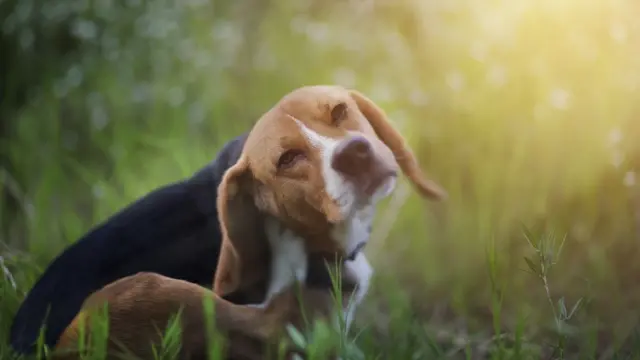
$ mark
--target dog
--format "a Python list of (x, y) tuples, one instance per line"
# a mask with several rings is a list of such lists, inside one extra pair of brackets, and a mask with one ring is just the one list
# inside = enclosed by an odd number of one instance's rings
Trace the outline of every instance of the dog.
[[(443, 198), (446, 194), (436, 184), (425, 179), (417, 166), (415, 159), (401, 137), (386, 120), (384, 113), (370, 100), (358, 92), (330, 86), (304, 87), (285, 97), (278, 106), (267, 113), (266, 118), (283, 111), (287, 116), (279, 118), (275, 127), (283, 130), (282, 134), (290, 134), (291, 145), (305, 145), (314, 150), (307, 153), (293, 148), (282, 154), (285, 162), (290, 161), (296, 164), (301, 158), (305, 164), (312, 160), (323, 164), (323, 172), (314, 179), (307, 179), (307, 184), (316, 187), (315, 198), (310, 203), (324, 202), (320, 209), (326, 211), (334, 227), (335, 235), (358, 245), (369, 235), (375, 201), (363, 202), (360, 192), (367, 193), (367, 172), (374, 169), (361, 168), (361, 164), (369, 164), (367, 152), (375, 154), (372, 149), (381, 149), (382, 156), (389, 164), (389, 182), (393, 183), (397, 165), (405, 172), (423, 195), (435, 199)], [(244, 292), (252, 295), (246, 302), (255, 302), (266, 290), (267, 283), (251, 276), (257, 272), (238, 273), (231, 271), (218, 271), (215, 289), (225, 297)], [(360, 277), (360, 286), (356, 300), (357, 304), (364, 296), (372, 270), (363, 254), (358, 254), (347, 268), (345, 273)], [(329, 153), (339, 153), (337, 143), (350, 151), (361, 149), (362, 160), (350, 165), (348, 161), (336, 161), (335, 167), (329, 164)], [(292, 219), (301, 218), (313, 219), (318, 217), (318, 207), (309, 206), (302, 213), (283, 205), (281, 210), (289, 214)], [(222, 245), (220, 263), (232, 263), (238, 259), (238, 254)], [(262, 131), (256, 132), (258, 137), (264, 140), (275, 133), (263, 125), (271, 121), (262, 121)], [(272, 280), (267, 299), (284, 286)], [(239, 160), (235, 171), (246, 170), (247, 163)], [(257, 152), (264, 156), (278, 151), (278, 147)], [(262, 206), (268, 205), (268, 195), (261, 199)], [(85, 283), (95, 286), (100, 281), (96, 279)], [(93, 267), (89, 267), (89, 274), (99, 273)], [(129, 273), (134, 272), (137, 265), (128, 268)], [(247, 263), (258, 267), (260, 261)], [(291, 120), (288, 124), (282, 124), (283, 119)], [(219, 267), (231, 269), (235, 267), (225, 265)], [(252, 252), (248, 251), (248, 258), (253, 259)], [(174, 261), (168, 260), (168, 265), (174, 265)], [(179, 243), (175, 242), (175, 249), (179, 248)], [(245, 225), (244, 230), (253, 228)], [(302, 174), (294, 171), (294, 176)], [(346, 317), (351, 318), (349, 310)], [(343, 139), (348, 135), (349, 141)], [(295, 181), (295, 177), (287, 181)]]
[[(236, 225), (227, 219), (229, 213), (222, 210), (219, 214), (221, 223), (232, 224), (226, 229), (236, 238), (262, 238), (261, 244), (268, 244), (280, 225), (307, 239), (319, 238), (323, 242), (327, 236), (344, 245), (352, 261), (345, 264), (345, 276), (358, 284), (355, 296), (345, 310), (347, 329), (352, 322), (354, 309), (364, 299), (373, 270), (363, 253), (358, 250), (368, 241), (377, 202), (391, 193), (395, 186), (398, 171), (402, 170), (422, 196), (438, 201), (446, 198), (446, 192), (437, 184), (426, 177), (419, 167), (415, 157), (399, 132), (393, 128), (383, 110), (362, 93), (338, 86), (318, 85), (299, 88), (286, 95), (256, 123), (246, 142), (241, 158), (224, 176), (236, 182), (230, 195), (238, 199), (229, 211), (237, 211), (239, 215), (230, 217), (244, 220)], [(234, 292), (249, 293), (254, 289), (266, 289), (265, 304), (291, 281), (288, 269), (294, 264), (302, 261), (291, 259), (291, 249), (272, 243), (270, 284), (265, 285), (262, 273), (251, 266), (262, 267), (265, 259), (260, 257), (264, 252), (250, 246), (231, 248), (223, 240), (213, 291), (223, 296)], [(258, 184), (247, 185), (247, 178), (258, 178)], [(270, 189), (269, 185), (282, 189), (283, 193), (277, 193)], [(319, 226), (323, 229), (317, 233), (309, 231)], [(241, 261), (243, 272), (235, 271)]]
[[(347, 276), (356, 282), (356, 297), (344, 310), (347, 318), (351, 318), (353, 309), (364, 297), (372, 271), (361, 250), (368, 240), (375, 204), (394, 189), (398, 171), (402, 170), (423, 196), (433, 199), (442, 199), (447, 195), (437, 184), (427, 179), (417, 165), (415, 158), (399, 133), (391, 126), (382, 110), (363, 94), (337, 86), (308, 86), (297, 89), (285, 96), (257, 122), (247, 138), (240, 159), (226, 172), (219, 188), (218, 209), (223, 238), (213, 289), (217, 297), (237, 292), (253, 293), (266, 291), (263, 302), (253, 306), (240, 306), (226, 303), (219, 297), (215, 302), (228, 314), (251, 314), (252, 318), (261, 319), (295, 283), (305, 282), (308, 275), (308, 255), (316, 253), (333, 253), (337, 251), (352, 262), (344, 263)], [(173, 297), (156, 296), (150, 291), (139, 292), (135, 276), (128, 279), (128, 287), (137, 295), (123, 297), (121, 301), (104, 294), (111, 309), (134, 309), (139, 314), (166, 316), (165, 306), (153, 306), (157, 302), (171, 301), (175, 304), (191, 304), (203, 290), (200, 286), (198, 294), (182, 289), (185, 284), (169, 278), (162, 278)], [(118, 336), (132, 336), (142, 325), (127, 322), (128, 316), (121, 316), (117, 328), (128, 327), (130, 331), (119, 331)], [(240, 330), (248, 335), (259, 326)], [(135, 304), (146, 304), (147, 312)], [(64, 333), (74, 334), (73, 326)]]

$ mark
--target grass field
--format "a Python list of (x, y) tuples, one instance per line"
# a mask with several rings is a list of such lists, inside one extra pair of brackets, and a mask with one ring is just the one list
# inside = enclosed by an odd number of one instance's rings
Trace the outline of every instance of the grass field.
[(306, 84), (335, 83), (359, 89), (384, 108), (412, 145), (424, 169), (450, 193), (447, 203), (425, 203), (404, 183), (379, 209), (373, 241), (366, 250), (376, 270), (375, 288), (357, 315), (358, 344), (369, 359), (487, 359), (640, 359), (637, 325), (640, 314), (640, 193), (637, 178), (640, 167), (640, 28), (638, 3), (631, 1), (480, 0), (367, 2), (270, 0), (214, 1), (129, 0), (125, 2), (60, 0), (54, 5), (36, 0), (0, 1), (3, 28), (2, 49), (12, 46), (1, 68), (10, 68), (3, 80), (0, 135), (0, 359), (12, 358), (6, 340), (12, 314), (41, 271), (63, 248), (122, 207), (160, 185), (188, 176), (210, 161), (227, 140), (249, 129), (254, 120), (291, 89)]

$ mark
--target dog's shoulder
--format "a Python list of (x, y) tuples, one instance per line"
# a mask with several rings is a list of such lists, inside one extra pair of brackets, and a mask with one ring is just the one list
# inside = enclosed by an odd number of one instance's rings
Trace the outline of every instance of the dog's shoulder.
[(219, 152), (216, 158), (192, 176), (184, 181), (190, 195), (195, 201), (198, 207), (204, 214), (217, 217), (216, 201), (217, 195), (217, 187), (220, 183), (225, 172), (238, 161), (241, 155), (243, 147), (249, 133), (245, 133), (235, 138), (224, 145)]
[(208, 164), (191, 176), (187, 181), (195, 185), (200, 184), (209, 184), (213, 182), (219, 183), (227, 169), (228, 169), (236, 163), (240, 157), (245, 143), (249, 133), (244, 133), (227, 142), (220, 150), (216, 158)]

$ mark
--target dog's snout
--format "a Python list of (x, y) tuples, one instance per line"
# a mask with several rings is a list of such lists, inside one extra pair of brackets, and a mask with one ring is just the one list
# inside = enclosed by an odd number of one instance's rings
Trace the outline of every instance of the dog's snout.
[(374, 152), (374, 148), (369, 140), (362, 136), (358, 135), (347, 138), (341, 141), (336, 148), (332, 158), (332, 164), (333, 169), (355, 184), (359, 192), (366, 196), (370, 196), (391, 177), (395, 177), (397, 174), (393, 166), (384, 161), (382, 157)]
[(372, 151), (370, 143), (366, 138), (359, 136), (355, 136), (342, 141), (335, 150), (332, 161), (332, 167), (337, 171), (348, 176), (356, 176), (364, 172), (369, 167), (372, 160)]

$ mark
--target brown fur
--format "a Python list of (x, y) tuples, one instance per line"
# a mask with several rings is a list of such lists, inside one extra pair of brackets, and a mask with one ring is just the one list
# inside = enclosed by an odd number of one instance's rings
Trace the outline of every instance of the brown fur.
[[(360, 93), (335, 86), (311, 86), (298, 89), (287, 95), (257, 122), (248, 137), (239, 161), (227, 171), (218, 190), (217, 204), (223, 237), (223, 242), (212, 292), (193, 284), (153, 274), (142, 273), (122, 279), (107, 286), (88, 299), (83, 310), (65, 332), (56, 348), (62, 349), (78, 340), (79, 320), (98, 303), (108, 302), (110, 319), (110, 342), (119, 341), (147, 358), (149, 341), (158, 341), (157, 329), (163, 329), (172, 313), (182, 308), (183, 343), (182, 358), (199, 358), (206, 347), (203, 324), (202, 299), (206, 297), (214, 299), (216, 306), (216, 324), (229, 340), (228, 358), (263, 359), (263, 346), (280, 333), (287, 322), (300, 323), (300, 307), (295, 303), (293, 287), (279, 294), (264, 308), (234, 305), (220, 298), (234, 291), (254, 292), (265, 283), (270, 267), (270, 249), (264, 225), (267, 217), (276, 218), (283, 227), (293, 231), (304, 239), (307, 253), (312, 254), (323, 253), (344, 256), (346, 249), (332, 239), (331, 228), (344, 219), (339, 206), (327, 193), (322, 173), (320, 154), (314, 152), (301, 132), (296, 120), (327, 138), (342, 138), (348, 133), (357, 133), (367, 138), (381, 162), (390, 168), (398, 165), (424, 196), (434, 199), (444, 198), (445, 194), (437, 185), (426, 178), (418, 167), (416, 160), (399, 133), (390, 125), (381, 109)], [(302, 296), (316, 313), (309, 318), (327, 315), (332, 303), (329, 290), (303, 287)], [(284, 157), (292, 165), (281, 166)], [(237, 349), (244, 349), (248, 354), (236, 354)]]

